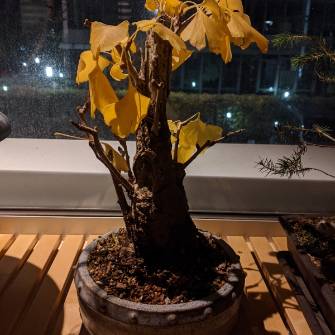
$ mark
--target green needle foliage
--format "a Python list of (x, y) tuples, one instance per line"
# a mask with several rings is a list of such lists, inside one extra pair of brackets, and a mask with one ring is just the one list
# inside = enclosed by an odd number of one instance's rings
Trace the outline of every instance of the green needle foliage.
[(299, 55), (294, 56), (291, 60), (292, 65), (296, 68), (302, 68), (306, 66), (311, 66), (314, 68), (314, 72), (320, 81), (328, 83), (335, 83), (335, 53), (324, 38), (308, 36), (309, 35), (278, 34), (274, 37), (273, 42), (274, 47), (279, 48), (292, 48), (298, 45), (305, 47), (304, 51)]

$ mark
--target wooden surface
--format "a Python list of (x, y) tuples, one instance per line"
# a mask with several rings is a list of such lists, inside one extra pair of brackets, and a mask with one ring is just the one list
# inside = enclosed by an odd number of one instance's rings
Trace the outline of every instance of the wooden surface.
[[(38, 234), (2, 234), (0, 229), (0, 335), (85, 335), (81, 322), (73, 279), (73, 268), (83, 247), (98, 236), (94, 235), (84, 235)], [(259, 223), (255, 223), (257, 236), (248, 235), (238, 236), (226, 229), (222, 230), (216, 221), (211, 230), (210, 223), (206, 224), (206, 228), (220, 235), (232, 246), (241, 259), (242, 265), (247, 275), (246, 280), (245, 295), (242, 302), (241, 315), (237, 328), (233, 333), (237, 335), (250, 335), (267, 334), (271, 335), (294, 334), (308, 335), (312, 333), (297, 301), (283, 273), (276, 256), (277, 251), (286, 249), (286, 238), (281, 236), (260, 236)], [(247, 232), (253, 231), (249, 225)]]

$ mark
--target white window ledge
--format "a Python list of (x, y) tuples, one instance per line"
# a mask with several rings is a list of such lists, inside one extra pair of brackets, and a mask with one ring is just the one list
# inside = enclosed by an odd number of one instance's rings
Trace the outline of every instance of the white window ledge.
[[(272, 145), (218, 144), (199, 157), (188, 170), (185, 184), (191, 211), (199, 213), (251, 213), (255, 214), (266, 213), (276, 214), (281, 213), (335, 213), (335, 180), (317, 172), (308, 173), (304, 178), (294, 177), (290, 179), (277, 177), (267, 177), (259, 172), (256, 163), (260, 157), (277, 158), (291, 153), (295, 147)], [(19, 139), (8, 139), (0, 143), (0, 210), (25, 209), (54, 210), (88, 210), (119, 211), (112, 182), (107, 171), (101, 163), (97, 161), (87, 143), (83, 141), (53, 140)], [(317, 168), (335, 174), (335, 157), (333, 149), (311, 147), (305, 157), (305, 166)], [(130, 151), (134, 152), (134, 143), (130, 143)]]

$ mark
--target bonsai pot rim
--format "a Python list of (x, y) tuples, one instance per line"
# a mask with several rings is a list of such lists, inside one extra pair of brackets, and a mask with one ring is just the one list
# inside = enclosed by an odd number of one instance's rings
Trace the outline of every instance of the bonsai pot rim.
[[(216, 315), (230, 307), (238, 309), (243, 291), (245, 279), (245, 275), (239, 262), (238, 257), (230, 246), (218, 237), (213, 235), (220, 243), (232, 260), (238, 260), (230, 264), (227, 282), (216, 292), (200, 300), (196, 300), (184, 303), (164, 305), (153, 305), (134, 302), (109, 295), (95, 283), (88, 272), (87, 263), (90, 252), (95, 248), (98, 241), (105, 238), (111, 234), (110, 232), (86, 246), (80, 255), (75, 275), (75, 282), (80, 302), (85, 303), (90, 307), (99, 311), (103, 314), (109, 315), (106, 310), (111, 308), (110, 312), (115, 320), (127, 323), (133, 319), (133, 323), (148, 326), (169, 326), (176, 323), (180, 324), (194, 322), (206, 319), (209, 315)], [(155, 318), (149, 320), (147, 315), (155, 313)], [(183, 315), (182, 319), (178, 318), (178, 315)], [(206, 232), (201, 232), (204, 234), (210, 234)]]

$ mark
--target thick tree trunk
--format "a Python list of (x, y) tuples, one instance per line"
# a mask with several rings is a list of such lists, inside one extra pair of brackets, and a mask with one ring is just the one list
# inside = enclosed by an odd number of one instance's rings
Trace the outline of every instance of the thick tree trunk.
[(142, 122), (137, 132), (136, 139), (136, 154), (134, 160), (134, 173), (136, 181), (135, 192), (132, 204), (132, 214), (134, 229), (132, 238), (140, 255), (147, 258), (170, 259), (187, 252), (195, 235), (196, 230), (188, 211), (188, 205), (183, 183), (185, 173), (183, 168), (172, 159), (171, 150), (172, 148), (166, 114), (166, 104), (169, 93), (169, 86), (171, 67), (171, 47), (169, 43), (160, 39), (154, 32), (149, 32), (147, 36), (146, 45), (145, 80), (148, 85), (147, 90), (150, 94), (151, 102), (148, 115)]

